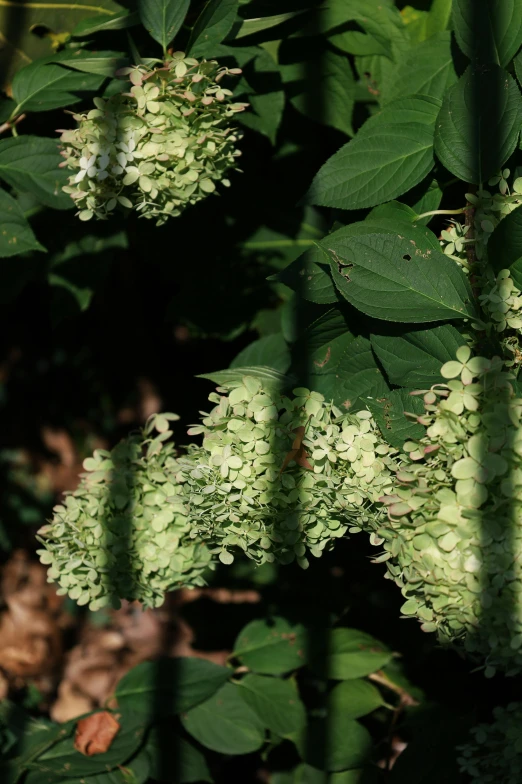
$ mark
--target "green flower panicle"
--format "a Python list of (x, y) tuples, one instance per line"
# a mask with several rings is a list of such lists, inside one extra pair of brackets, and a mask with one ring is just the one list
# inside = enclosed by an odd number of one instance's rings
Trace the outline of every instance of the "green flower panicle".
[(518, 556), (522, 551), (522, 430), (521, 426), (522, 400), (515, 395), (513, 376), (499, 357), (488, 359), (472, 355), (468, 346), (462, 346), (457, 353), (457, 359), (443, 364), (441, 374), (448, 383), (436, 385), (424, 393), (426, 435), (418, 442), (406, 442), (394, 492), (380, 500), (388, 509), (388, 520), (375, 532), (385, 550), (377, 560), (387, 561), (389, 577), (399, 585), (406, 600), (402, 608), (403, 615), (419, 618), (425, 631), (436, 631), (443, 642), (460, 641), (472, 657), (484, 664), (486, 675), (491, 677), (498, 668), (510, 674), (522, 672), (522, 564)]
[(189, 434), (203, 436), (202, 444), (188, 446), (184, 455), (178, 454), (170, 441), (169, 414), (153, 416), (142, 433), (128, 437), (110, 452), (99, 450), (83, 464), (86, 470), (77, 489), (55, 508), (53, 520), (39, 531), (41, 561), (49, 565), (48, 580), (59, 582), (59, 592), (95, 609), (110, 604), (116, 607), (120, 599), (139, 600), (146, 606), (160, 606), (165, 592), (176, 588), (203, 585), (205, 569), (214, 567), (217, 559), (230, 565), (238, 552), (257, 562), (297, 563), (306, 569), (309, 555), (318, 557), (345, 533), (377, 529), (386, 512), (376, 503), (379, 497), (391, 491), (397, 466), (395, 450), (384, 442), (368, 410), (346, 415), (321, 395), (303, 388), (294, 389), (291, 397), (249, 375), (237, 382), (220, 388), (208, 398), (215, 406)]
[(107, 219), (117, 208), (134, 209), (140, 217), (154, 218), (159, 225), (214, 192), (218, 183), (229, 187), (228, 171), (236, 167), (241, 151), (235, 146), (242, 134), (231, 126), (233, 116), (246, 108), (247, 104), (230, 101), (233, 93), (221, 84), (224, 77), (241, 73), (240, 69), (222, 67), (215, 61), (199, 61), (177, 52), (160, 67), (139, 66), (121, 69), (117, 75), (129, 79), (129, 90), (106, 99), (94, 98), (95, 108), (84, 114), (75, 114), (77, 129), (62, 131), (61, 138), (64, 166), (73, 170), (65, 190), (78, 207), (80, 220)]
[(190, 509), (192, 523), (204, 538), (213, 541), (213, 549), (223, 563), (232, 563), (235, 552), (241, 552), (259, 564), (266, 562), (290, 563), (295, 560), (305, 569), (308, 565), (308, 554), (318, 557), (340, 537), (368, 526), (377, 498), (389, 489), (395, 464), (395, 451), (384, 442), (368, 411), (361, 411), (354, 415), (344, 414), (320, 394), (303, 388), (294, 389), (292, 398), (252, 377), (246, 377), (232, 385), (220, 389), (209, 398), (217, 405), (188, 434), (203, 435), (203, 445), (189, 447), (187, 455), (179, 459), (176, 481), (183, 485), (187, 505)]
[(39, 530), (37, 538), (45, 548), (38, 551), (42, 563), (49, 565), (48, 579), (59, 584), (58, 594), (67, 594), (79, 603), (95, 610), (108, 605), (118, 607), (121, 599), (138, 600), (146, 607), (158, 606), (164, 601), (164, 592), (180, 587), (200, 586), (205, 584), (204, 573), (212, 563), (211, 554), (203, 542), (194, 539), (187, 511), (179, 494), (179, 488), (173, 481), (174, 445), (165, 441), (172, 435), (167, 423), (179, 417), (172, 414), (164, 414), (150, 419), (143, 433), (131, 436), (121, 442), (112, 451), (98, 450), (84, 462), (85, 472), (76, 491), (66, 494), (63, 503), (55, 507), (52, 521)]

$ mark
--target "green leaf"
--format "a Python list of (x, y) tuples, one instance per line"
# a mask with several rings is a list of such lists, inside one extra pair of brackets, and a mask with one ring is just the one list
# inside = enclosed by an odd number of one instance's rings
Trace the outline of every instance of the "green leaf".
[(453, 28), (458, 43), (463, 52), (472, 60), (485, 64), (491, 63), (506, 67), (522, 44), (522, 0), (453, 0)]
[(384, 700), (378, 689), (372, 684), (367, 681), (359, 679), (354, 679), (341, 682), (333, 688), (328, 697), (328, 712), (343, 713), (347, 718), (356, 719), (367, 715), (384, 705)]
[(236, 50), (235, 55), (238, 62), (243, 71), (243, 76), (237, 90), (240, 98), (247, 100), (250, 104), (250, 109), (237, 115), (237, 119), (243, 126), (254, 130), (268, 137), (273, 145), (276, 141), (276, 135), (282, 119), (285, 102), (285, 97), (280, 75), (275, 62), (267, 51), (258, 47), (252, 47), (248, 50)]
[(152, 717), (158, 718), (185, 711), (206, 700), (220, 688), (231, 675), (231, 671), (206, 660), (194, 658), (174, 658), (150, 662), (143, 662), (124, 675), (117, 685), (115, 694), (119, 707)]
[(39, 770), (31, 770), (24, 779), (24, 784), (145, 784), (149, 781), (150, 769), (149, 757), (145, 749), (141, 749), (130, 761), (110, 771), (86, 776), (79, 774), (73, 778), (56, 778), (50, 774), (44, 774)]
[(450, 24), (452, 9), (452, 0), (432, 0), (431, 6), (428, 14), (428, 18), (426, 24), (426, 34), (428, 38), (440, 32), (447, 30)]
[(126, 10), (111, 17), (104, 15), (93, 16), (79, 22), (72, 31), (71, 35), (76, 38), (87, 37), (99, 32), (126, 29), (140, 24), (140, 19), (137, 11), (130, 13)]
[(488, 243), (488, 260), (494, 271), (498, 273), (501, 269), (509, 269), (516, 285), (521, 289), (522, 279), (522, 210), (518, 208), (505, 217), (497, 226), (492, 234)]
[(248, 674), (237, 683), (244, 700), (257, 715), (264, 726), (279, 737), (284, 737), (297, 732), (303, 728), (306, 722), (306, 715), (304, 706), (300, 698), (294, 681), (253, 674)]
[(237, 355), (231, 363), (230, 368), (249, 366), (258, 366), (271, 367), (285, 374), (290, 365), (290, 353), (286, 342), (281, 333), (271, 334), (254, 341), (250, 344)]
[(234, 40), (237, 40), (246, 36), (254, 34), (277, 26), (304, 12), (302, 11), (294, 11), (286, 13), (263, 17), (252, 18), (243, 20), (240, 26), (235, 33)]
[[(369, 340), (363, 336), (356, 337), (351, 333), (341, 312), (337, 309), (332, 309), (318, 318), (306, 331), (294, 347), (295, 367), (292, 368), (298, 378), (306, 379), (306, 384), (332, 401), (343, 410), (356, 411), (366, 407), (366, 397), (380, 397), (388, 392), (388, 387), (374, 357)], [(298, 363), (300, 358), (305, 364), (304, 370)]]
[(522, 121), (522, 98), (514, 79), (505, 71), (494, 64), (477, 70), (469, 67), (461, 78), (446, 94), (437, 123), (435, 138), (435, 150), (439, 159), (450, 172), (465, 182), (480, 184), (501, 169), (516, 147)]
[[(420, 191), (418, 198), (412, 198), (411, 207), (417, 215), (421, 215), (425, 213), (437, 210), (441, 204), (443, 193), (437, 181), (438, 180), (428, 178), (425, 183), (418, 187)], [(427, 225), (433, 220), (434, 216), (427, 216), (416, 220), (417, 225)], [(413, 197), (416, 196), (417, 188), (407, 196)]]
[(4, 190), (0, 190), (0, 257), (4, 258), (30, 251), (42, 251), (46, 250), (37, 240), (17, 201), (7, 194)]
[(430, 388), (433, 384), (445, 383), (440, 374), (440, 368), (446, 362), (454, 359), (457, 350), (461, 345), (465, 345), (465, 340), (454, 326), (447, 324), (428, 329), (414, 330), (398, 335), (383, 334), (371, 336), (371, 344), (386, 372), (391, 383), (403, 387), (414, 389)]
[(79, 102), (82, 96), (77, 94), (88, 91), (96, 91), (101, 85), (104, 79), (99, 75), (87, 75), (73, 71), (50, 62), (51, 58), (46, 58), (45, 62), (38, 61), (20, 70), (13, 79), (12, 92), (16, 105), (12, 113), (12, 117), (27, 111), (46, 111), (71, 105)]
[(433, 130), (425, 124), (379, 123), (366, 129), (364, 125), (354, 139), (345, 145), (324, 164), (317, 174), (306, 197), (308, 203), (351, 210), (371, 207), (379, 203), (393, 199), (409, 190), (423, 180), (433, 167)]
[(30, 192), (39, 202), (56, 209), (68, 209), (74, 206), (69, 196), (61, 191), (62, 186), (66, 184), (67, 174), (64, 169), (58, 167), (63, 160), (59, 153), (57, 142), (52, 139), (27, 135), (14, 138), (0, 139), (0, 177), (12, 187), (23, 192)]
[(307, 728), (301, 735), (296, 744), (303, 760), (310, 765), (321, 770), (330, 771), (343, 771), (349, 769), (357, 769), (364, 765), (367, 760), (372, 747), (372, 739), (369, 731), (357, 721), (348, 717), (340, 710), (332, 710), (325, 718), (311, 719)]
[[(152, 727), (147, 738), (146, 749), (150, 762), (150, 777), (159, 781), (175, 781), (179, 784), (191, 784), (197, 782), (213, 782), (206, 760), (202, 752), (191, 743), (179, 735), (175, 728), (168, 724), (162, 724)], [(165, 754), (165, 749), (172, 749), (173, 754)]]
[[(391, 660), (393, 653), (381, 643), (371, 636), (359, 630), (346, 628), (336, 628), (331, 631), (327, 638), (319, 643), (319, 648), (315, 652), (310, 663), (311, 669), (321, 677), (333, 680), (350, 680), (364, 677), (378, 670)], [(320, 650), (323, 645), (325, 650)]]
[(320, 248), (314, 246), (303, 254), (275, 276), (279, 282), (284, 284), (306, 300), (320, 304), (336, 303), (339, 299), (331, 277), (329, 264), (325, 262), (324, 255)]
[(310, 45), (309, 38), (290, 39), (282, 44), (279, 50), (280, 69), (286, 93), (295, 108), (309, 118), (324, 125), (329, 125), (348, 135), (353, 137), (352, 117), (355, 100), (355, 82), (350, 64), (347, 58), (329, 50), (318, 51)]
[(388, 394), (377, 399), (367, 399), (367, 407), (372, 413), (385, 439), (393, 446), (398, 449), (402, 449), (405, 440), (413, 440), (422, 438), (425, 434), (425, 428), (410, 418), (406, 417), (406, 413), (413, 413), (418, 416), (424, 414), (424, 407), (421, 398), (410, 396), (405, 389), (394, 390)]
[(262, 721), (243, 699), (240, 688), (234, 684), (224, 684), (213, 697), (182, 715), (181, 720), (184, 729), (205, 747), (217, 752), (234, 755), (250, 753), (259, 749), (265, 743), (265, 728)]
[(88, 757), (82, 754), (74, 748), (74, 739), (70, 737), (58, 742), (27, 766), (30, 769), (39, 771), (40, 775), (48, 773), (67, 778), (74, 776), (87, 776), (106, 772), (126, 762), (130, 758), (140, 745), (144, 737), (147, 728), (143, 717), (138, 714), (125, 712), (120, 719), (121, 727), (107, 752)]
[(138, 9), (141, 21), (143, 25), (152, 38), (162, 46), (164, 54), (166, 53), (168, 46), (180, 29), (183, 23), (190, 5), (190, 0), (138, 0)]
[(434, 127), (439, 112), (442, 104), (440, 100), (429, 96), (418, 95), (396, 99), (374, 114), (367, 120), (364, 127), (368, 129), (381, 124), (394, 123), (418, 123)]
[(401, 58), (397, 65), (391, 72), (385, 88), (382, 92), (382, 106), (400, 98), (417, 94), (442, 100), (448, 88), (456, 82), (457, 78), (453, 62), (451, 50), (451, 37), (449, 32), (440, 33), (421, 43), (409, 49)]
[(477, 317), (472, 292), (467, 275), (443, 253), (434, 250), (419, 232), (413, 240), (400, 235), (377, 234), (333, 240), (328, 238), (320, 243), (330, 257), (333, 279), (341, 294), (353, 305), (366, 314), (376, 318), (392, 321), (420, 323), (458, 318)]
[(53, 59), (53, 61), (68, 68), (87, 73), (100, 75), (107, 77), (113, 77), (115, 73), (120, 67), (127, 66), (129, 63), (128, 59), (123, 53), (115, 51), (99, 51), (93, 52), (83, 49), (66, 50), (57, 54)]
[[(10, 83), (15, 73), (21, 68), (28, 65), (34, 60), (52, 55), (58, 44), (62, 44), (78, 23), (94, 15), (100, 16), (108, 21), (121, 14), (124, 10), (120, 5), (112, 0), (54, 0), (50, 2), (18, 2), (18, 0), (4, 0), (0, 6), (0, 38), (2, 42), (0, 53), (0, 89), (5, 89)], [(45, 31), (43, 35), (35, 35), (35, 27)]]
[(206, 56), (213, 48), (217, 44), (221, 43), (229, 33), (237, 16), (238, 4), (237, 0), (209, 0), (197, 19), (192, 31), (187, 48), (190, 56), (195, 57)]
[(274, 368), (262, 366), (247, 366), (242, 368), (237, 367), (205, 374), (200, 374), (196, 377), (210, 380), (219, 385), (226, 385), (232, 383), (240, 383), (244, 376), (252, 376), (261, 380), (266, 384), (270, 384), (284, 388), (287, 379), (285, 375)]
[[(395, 59), (399, 53), (409, 47), (408, 35), (401, 15), (393, 5), (375, 0), (352, 0), (348, 3), (344, 0), (331, 0), (325, 6), (317, 21), (313, 19), (308, 29), (309, 34), (315, 35), (319, 32), (330, 32), (331, 38), (337, 46), (341, 42), (346, 51), (350, 51), (354, 48), (360, 50), (363, 46), (365, 52), (373, 51), (384, 54), (391, 59)], [(364, 32), (357, 35), (346, 33), (339, 30), (349, 22), (355, 22)], [(342, 41), (340, 38), (336, 33), (342, 33)]]
[(277, 617), (270, 620), (257, 620), (250, 623), (242, 630), (235, 642), (232, 656), (238, 659), (245, 666), (257, 673), (268, 675), (279, 675), (299, 668), (306, 663), (306, 650), (307, 634), (305, 628), (300, 625), (294, 625), (282, 618)]

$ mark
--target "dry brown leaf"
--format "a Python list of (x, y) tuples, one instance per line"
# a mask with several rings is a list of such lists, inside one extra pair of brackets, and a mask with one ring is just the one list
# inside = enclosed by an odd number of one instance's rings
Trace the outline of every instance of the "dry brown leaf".
[(74, 743), (75, 749), (86, 756), (91, 756), (104, 753), (109, 749), (120, 728), (120, 725), (115, 716), (107, 711), (103, 711), (91, 715), (79, 721), (77, 725)]
[(305, 431), (305, 426), (299, 426), (292, 431), (297, 434), (292, 444), (292, 448), (286, 455), (282, 466), (280, 470), (280, 476), (282, 473), (292, 460), (302, 467), (310, 470), (314, 470), (307, 459), (307, 454), (303, 442)]

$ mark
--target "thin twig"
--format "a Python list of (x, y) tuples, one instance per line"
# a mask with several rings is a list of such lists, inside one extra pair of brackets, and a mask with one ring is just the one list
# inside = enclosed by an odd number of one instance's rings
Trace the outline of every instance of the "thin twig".
[(8, 121), (0, 125), (0, 134), (1, 134), (8, 130), (12, 130), (16, 125), (26, 118), (26, 114), (22, 113), (12, 121)]

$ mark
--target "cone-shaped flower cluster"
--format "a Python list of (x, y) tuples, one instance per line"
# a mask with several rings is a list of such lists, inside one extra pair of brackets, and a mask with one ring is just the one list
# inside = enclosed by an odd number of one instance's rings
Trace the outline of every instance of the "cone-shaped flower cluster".
[(368, 518), (375, 513), (375, 501), (384, 492), (388, 492), (392, 479), (394, 449), (385, 443), (367, 411), (348, 416), (325, 400), (321, 394), (301, 388), (294, 389), (292, 399), (252, 377), (246, 377), (231, 388), (209, 396), (216, 406), (200, 425), (188, 431), (192, 434), (203, 434), (203, 446), (192, 446), (185, 457), (179, 458), (176, 480), (183, 484), (186, 504), (190, 509), (192, 525), (197, 527), (200, 536), (210, 540), (223, 563), (232, 563), (234, 550), (242, 551), (259, 564), (269, 561), (288, 563), (295, 559), (306, 569), (308, 552), (318, 558), (326, 547), (353, 527), (368, 525)]
[(246, 104), (230, 102), (232, 92), (221, 85), (222, 79), (230, 74), (239, 74), (240, 70), (221, 67), (214, 61), (198, 61), (178, 51), (160, 68), (150, 68), (144, 65), (120, 70), (120, 75), (129, 78), (129, 91), (105, 99), (95, 98), (95, 108), (84, 114), (74, 115), (78, 125), (76, 129), (63, 131), (61, 137), (65, 165), (73, 171), (65, 190), (78, 206), (80, 219), (106, 218), (118, 207), (134, 209), (143, 217), (154, 218), (159, 225), (170, 217), (179, 215), (187, 205), (194, 204), (215, 191), (218, 181), (228, 187), (227, 171), (235, 166), (240, 152), (235, 145), (241, 135), (229, 125), (234, 114), (244, 109)]
[[(163, 593), (176, 587), (202, 585), (204, 570), (217, 555), (224, 564), (231, 564), (237, 551), (260, 563), (276, 561), (285, 564), (295, 560), (306, 569), (308, 552), (317, 557), (346, 531), (377, 528), (372, 515), (386, 516), (384, 508), (375, 503), (380, 496), (390, 492), (396, 469), (395, 451), (384, 442), (367, 411), (344, 415), (319, 394), (298, 387), (291, 398), (251, 376), (209, 395), (215, 406), (189, 434), (203, 434), (203, 445), (191, 445), (184, 456), (177, 455), (172, 444), (166, 442), (170, 433), (165, 415), (153, 418), (143, 433), (121, 442), (111, 453), (98, 450), (87, 462), (79, 488), (55, 508), (54, 520), (39, 531), (41, 561), (50, 565), (49, 579), (59, 582), (61, 592), (94, 609), (121, 599), (138, 599), (149, 607), (162, 603)], [(152, 428), (160, 433), (152, 440)]]
[[(172, 434), (168, 429), (168, 419), (179, 418), (173, 414), (151, 418), (144, 433), (126, 438), (110, 452), (98, 450), (84, 462), (85, 472), (76, 491), (66, 495), (64, 503), (55, 507), (52, 522), (40, 529), (38, 539), (46, 548), (38, 551), (42, 562), (49, 565), (48, 578), (60, 585), (58, 593), (65, 594), (94, 610), (109, 604), (118, 607), (120, 599), (139, 600), (147, 607), (161, 605), (165, 592), (178, 587), (204, 585), (203, 573), (211, 562), (211, 555), (203, 543), (194, 540), (191, 535), (191, 526), (177, 486), (172, 481), (172, 466), (175, 461), (173, 445), (164, 442)], [(154, 428), (161, 432), (153, 438)]]
[(522, 489), (522, 400), (516, 397), (513, 387), (513, 376), (507, 372), (501, 358), (472, 357), (469, 347), (460, 347), (456, 360), (442, 365), (441, 372), (448, 385), (437, 385), (424, 394), (426, 435), (419, 443), (406, 442), (407, 459), (398, 473), (395, 492), (381, 499), (388, 509), (388, 522), (376, 532), (386, 551), (379, 560), (388, 560), (388, 574), (401, 588), (406, 601), (402, 608), (404, 615), (418, 617), (427, 631), (437, 631), (443, 642), (462, 638), (466, 650), (486, 666), (486, 675), (493, 675), (497, 668), (516, 674), (522, 670)]

